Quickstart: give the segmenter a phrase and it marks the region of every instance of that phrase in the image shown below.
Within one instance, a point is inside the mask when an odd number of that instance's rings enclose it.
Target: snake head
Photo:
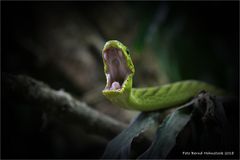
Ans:
[[[126,90],[131,88],[132,82],[132,78],[135,71],[133,63],[131,59],[129,51],[127,47],[125,46],[120,42],[116,40],[111,40],[107,42],[106,43],[102,51],[102,55],[104,66],[104,70],[106,77],[107,81],[105,89],[103,90],[103,94],[107,95],[111,94],[113,95],[117,95],[122,93]]]

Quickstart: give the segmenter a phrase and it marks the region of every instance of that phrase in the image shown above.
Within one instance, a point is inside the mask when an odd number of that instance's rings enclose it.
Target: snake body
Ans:
[[[180,105],[188,101],[199,93],[203,90],[215,95],[223,95],[224,91],[214,86],[204,82],[193,80],[186,80],[160,86],[144,88],[132,88],[133,78],[135,70],[129,51],[125,45],[120,42],[116,40],[109,40],[105,45],[103,49],[102,54],[104,66],[104,71],[106,75],[107,81],[106,87],[103,91],[103,95],[104,95],[111,101],[121,107],[134,110],[145,111],[151,111],[155,110],[166,109]]]

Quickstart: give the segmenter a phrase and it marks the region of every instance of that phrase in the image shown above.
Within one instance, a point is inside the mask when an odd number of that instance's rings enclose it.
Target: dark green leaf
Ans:
[[[158,121],[156,120],[163,115],[159,112],[142,112],[130,126],[122,132],[116,137],[108,144],[106,149],[102,158],[113,158],[111,159],[118,158],[128,158],[130,153],[130,147],[133,139],[143,132],[147,129],[156,125]]]
[[[179,133],[188,122],[189,121],[191,117],[192,106],[192,102],[190,106],[188,105],[180,108],[174,112],[166,118],[165,119],[160,127],[158,128],[155,139],[154,139],[153,143],[149,149],[144,153],[139,157],[145,159],[150,158],[166,158],[166,157],[170,151],[175,145],[176,141],[176,138]]]

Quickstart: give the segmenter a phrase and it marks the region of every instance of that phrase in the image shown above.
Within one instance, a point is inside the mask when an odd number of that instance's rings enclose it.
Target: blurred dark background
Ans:
[[[117,39],[129,47],[136,69],[136,74],[134,78],[134,86],[137,87],[157,85],[187,79],[199,79],[216,85],[238,96],[239,84],[239,2],[138,2],[12,2],[2,1],[1,5],[2,61],[2,72],[16,75],[21,74],[27,75],[44,82],[54,89],[64,89],[78,99],[85,102],[97,110],[107,114],[122,122],[128,124],[138,112],[120,109],[111,104],[100,94],[105,85],[101,55],[101,50],[106,40]],[[13,102],[10,96],[5,96],[2,90],[3,99],[1,108],[2,112],[2,158],[100,158],[108,141],[100,136],[87,133],[80,126],[62,123],[47,116],[47,124],[45,124],[46,115],[40,110],[27,104]]]

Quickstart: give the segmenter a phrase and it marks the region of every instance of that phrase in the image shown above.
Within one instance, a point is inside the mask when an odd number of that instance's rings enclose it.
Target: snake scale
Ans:
[[[171,108],[185,103],[195,96],[200,92],[204,90],[205,91],[215,95],[223,95],[224,91],[210,84],[203,82],[195,80],[187,80],[159,86],[144,88],[132,88],[133,78],[135,70],[128,48],[120,42],[116,40],[111,40],[105,43],[102,54],[104,66],[104,70],[106,77],[107,81],[105,89],[102,91],[104,96],[114,103],[121,107],[133,110],[146,111],[151,111]]]

